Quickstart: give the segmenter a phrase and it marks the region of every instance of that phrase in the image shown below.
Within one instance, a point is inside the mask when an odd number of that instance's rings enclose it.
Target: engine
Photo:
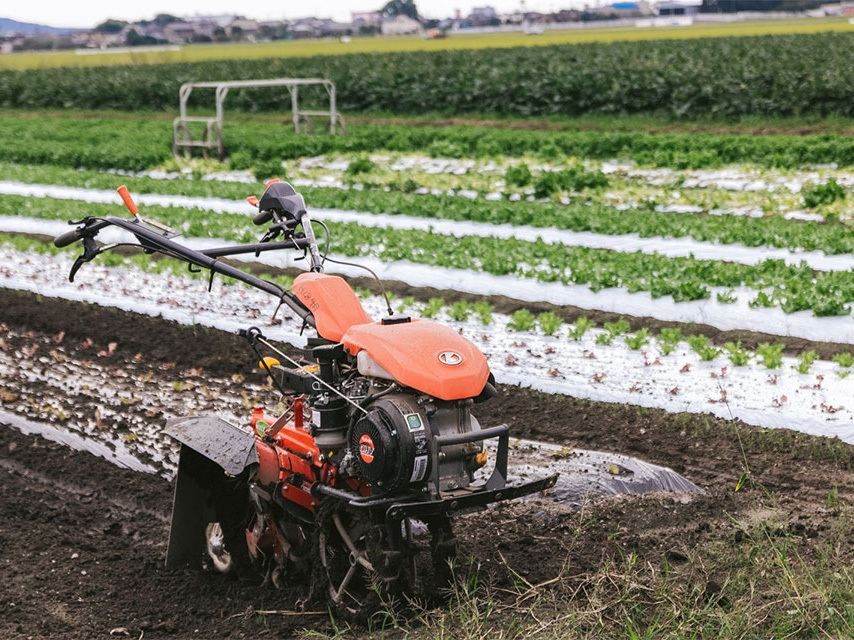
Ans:
[[[434,476],[433,464],[439,464],[439,481],[441,490],[458,489],[469,485],[474,471],[480,464],[477,457],[483,447],[480,442],[442,448],[437,461],[431,460],[430,443],[434,437],[451,433],[463,433],[480,428],[470,413],[470,401],[443,403],[424,398],[421,402],[412,395],[397,393],[382,397],[368,406],[368,413],[357,421],[349,435],[348,444],[352,475],[364,480],[378,492],[388,492],[411,486],[422,486]]]

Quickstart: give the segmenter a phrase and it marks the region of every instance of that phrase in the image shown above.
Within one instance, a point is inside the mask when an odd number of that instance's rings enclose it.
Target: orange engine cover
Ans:
[[[346,330],[342,339],[345,349],[354,356],[364,349],[382,367],[402,384],[443,400],[452,400],[473,397],[481,393],[488,379],[489,371],[486,359],[474,344],[450,328],[431,321],[414,320],[407,323],[384,325],[377,323],[355,325]]]
[[[372,322],[353,291],[341,277],[312,272],[300,274],[294,281],[293,290],[297,297],[314,315],[317,331],[322,338],[335,342],[340,342],[345,332],[353,325],[364,324]]]

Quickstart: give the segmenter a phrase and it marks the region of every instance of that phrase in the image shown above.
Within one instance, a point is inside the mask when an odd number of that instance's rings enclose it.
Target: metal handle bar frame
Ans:
[[[306,238],[295,238],[277,242],[248,244],[199,250],[190,249],[144,226],[140,222],[117,218],[91,218],[83,219],[83,227],[78,229],[79,238],[93,237],[102,229],[108,226],[116,226],[133,234],[139,241],[142,248],[150,252],[160,252],[188,263],[237,280],[270,294],[281,300],[305,322],[311,326],[315,326],[313,315],[293,293],[271,282],[257,277],[224,263],[219,262],[218,258],[233,255],[262,252],[281,249],[304,249],[309,247],[310,240]]]

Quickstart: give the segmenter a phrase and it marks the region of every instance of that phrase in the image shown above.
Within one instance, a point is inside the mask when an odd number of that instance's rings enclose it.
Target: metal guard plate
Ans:
[[[258,462],[258,455],[255,446],[255,436],[216,416],[180,417],[168,422],[165,434],[202,455],[221,467],[227,474],[238,475],[248,466]]]

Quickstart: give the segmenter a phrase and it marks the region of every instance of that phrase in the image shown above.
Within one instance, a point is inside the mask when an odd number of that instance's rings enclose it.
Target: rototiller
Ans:
[[[166,567],[201,567],[204,562],[243,578],[311,585],[336,611],[358,617],[370,615],[381,599],[409,593],[430,574],[435,583],[445,580],[456,549],[450,516],[551,488],[558,476],[507,486],[509,434],[507,425],[481,428],[471,409],[497,394],[485,356],[472,343],[447,326],[393,313],[387,299],[388,316],[374,322],[343,278],[323,273],[329,247],[329,230],[321,221],[314,221],[327,235],[322,254],[302,197],[287,183],[272,179],[261,199],[247,198],[259,211],[253,221],[268,228],[259,243],[195,250],[177,242],[175,230],[140,215],[125,186],[118,190],[134,219],[88,217],[72,223],[78,227],[54,239],[58,248],[81,240],[84,251],[71,268],[71,281],[82,264],[119,245],[140,246],[145,252],[162,254],[237,280],[271,294],[300,318],[303,328],[317,331],[304,348],[290,355],[269,342],[256,327],[241,331],[279,392],[286,411],[272,418],[259,408],[252,411],[251,432],[212,416],[175,419],[167,431],[181,446]],[[291,291],[220,261],[222,257],[280,250],[302,250],[310,270],[296,277]],[[99,231],[110,225],[131,233],[136,242],[99,245],[94,241]],[[484,441],[498,438],[493,471],[484,481],[475,482],[475,472],[488,464]],[[420,554],[429,553],[433,562],[419,561]]]

